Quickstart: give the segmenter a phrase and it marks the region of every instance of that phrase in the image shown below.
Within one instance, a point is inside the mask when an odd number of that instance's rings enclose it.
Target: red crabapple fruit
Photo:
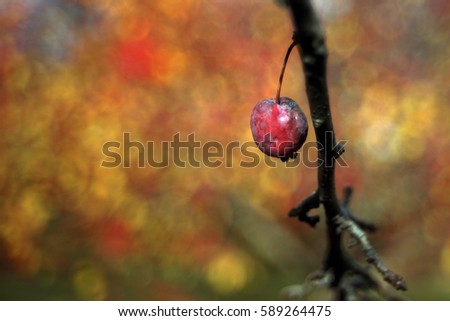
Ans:
[[[294,100],[287,97],[282,97],[277,101],[273,98],[264,99],[258,102],[254,108],[251,117],[250,125],[254,140],[259,149],[267,155],[277,157],[284,161],[296,157],[296,151],[302,146],[306,139],[308,131],[308,124],[304,114]]]

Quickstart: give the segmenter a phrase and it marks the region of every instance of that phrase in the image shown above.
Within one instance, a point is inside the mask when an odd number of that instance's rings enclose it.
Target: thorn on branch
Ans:
[[[318,190],[306,198],[298,205],[291,210],[288,215],[290,217],[297,217],[301,221],[305,222],[312,227],[316,227],[314,226],[320,221],[320,217],[318,215],[310,216],[307,215],[310,210],[319,207],[320,205],[319,191]]]
[[[347,231],[350,235],[352,237],[358,241],[362,248],[366,258],[367,262],[375,266],[375,267],[383,277],[385,281],[392,285],[395,289],[406,291],[407,287],[405,280],[399,275],[388,269],[384,264],[370,243],[365,233],[358,225],[358,224],[351,219],[342,215],[340,215],[335,217],[335,221],[337,225],[338,231]]]
[[[351,198],[353,194],[353,187],[349,185],[347,185],[346,187],[345,185],[343,192],[343,196],[342,205],[346,207],[349,205]]]
[[[376,231],[376,227],[373,223],[365,221],[366,220],[361,219],[353,214],[348,207],[352,196],[353,194],[353,188],[350,186],[346,186],[343,192],[343,196],[341,204],[341,210],[343,214],[343,216],[351,220],[364,230],[372,233]]]

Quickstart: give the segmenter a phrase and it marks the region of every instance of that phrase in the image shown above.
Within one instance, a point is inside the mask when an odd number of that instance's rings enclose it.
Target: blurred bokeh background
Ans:
[[[162,156],[158,143],[171,140],[178,131],[182,140],[192,133],[199,142],[217,141],[223,144],[252,141],[248,122],[252,108],[260,99],[274,96],[284,53],[291,41],[292,27],[288,12],[273,0],[230,1],[220,0],[95,0],[0,0],[0,299],[85,300],[119,300],[278,299],[281,288],[301,281],[320,266],[325,246],[323,221],[315,230],[285,215],[291,208],[316,188],[316,170],[302,165],[286,169],[280,161],[274,169],[261,162],[255,168],[241,168],[238,162],[246,158],[235,148],[231,166],[180,168],[172,164],[164,168],[138,167],[136,154],[132,154],[131,167],[102,168],[102,145],[109,141],[121,141],[124,132],[129,132],[134,141],[155,141],[155,159]],[[443,0],[315,0],[326,31],[329,49],[329,88],[337,139],[349,140],[344,157],[349,166],[337,169],[338,190],[351,183],[356,190],[351,206],[355,214],[379,224],[381,231],[369,237],[387,265],[408,279],[410,299],[450,299],[450,115],[449,111],[450,55],[450,2]],[[288,64],[282,93],[296,100],[310,119],[299,56],[294,52]],[[350,249],[362,262],[359,248]],[[315,141],[312,129],[307,140]]]

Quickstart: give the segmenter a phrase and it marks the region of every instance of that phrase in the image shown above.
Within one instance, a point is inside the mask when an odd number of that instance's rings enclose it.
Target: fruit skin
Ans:
[[[290,158],[295,158],[297,150],[302,146],[306,139],[308,131],[308,125],[306,117],[294,100],[287,97],[280,97],[280,105],[272,98],[263,99],[256,104],[251,115],[250,125],[254,140],[259,149],[267,155],[281,158],[282,161],[286,161]]]

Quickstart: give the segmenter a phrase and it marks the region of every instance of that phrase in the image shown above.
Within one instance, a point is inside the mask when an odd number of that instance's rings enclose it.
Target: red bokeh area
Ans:
[[[147,78],[151,78],[156,66],[154,49],[154,45],[148,40],[134,41],[119,43],[115,51],[115,62],[117,65],[117,70],[122,77],[133,80],[134,79],[141,80]]]
[[[129,253],[133,253],[133,247],[132,243],[134,237],[132,232],[124,221],[114,220],[108,220],[103,222],[99,222],[97,227],[95,229],[95,235],[98,239],[98,250],[99,254],[112,259],[116,258],[125,257]]]
[[[253,143],[249,118],[254,105],[263,98],[274,98],[283,58],[291,41],[292,27],[287,10],[275,0],[228,1],[214,0],[127,1],[9,0],[0,3],[0,300],[131,300],[278,299],[282,288],[302,281],[321,264],[326,244],[324,222],[314,229],[286,216],[289,210],[316,188],[314,136],[298,53],[294,50],[288,62],[281,94],[295,100],[306,115],[310,130],[298,159],[285,163],[264,156]],[[407,279],[410,299],[450,299],[450,169],[450,114],[448,110],[450,8],[448,1],[398,0],[393,1],[313,0],[325,28],[329,52],[328,79],[333,120],[338,140],[346,141],[345,164],[335,169],[338,192],[351,183],[356,190],[350,206],[354,213],[377,224],[380,230],[369,238],[387,265]],[[187,141],[192,136],[200,145],[190,152],[188,147],[175,151],[169,143],[177,139]],[[120,142],[108,149],[118,155],[119,166],[101,166],[116,160],[103,149],[108,142]],[[348,249],[364,264],[358,247]],[[190,159],[199,164],[182,164]],[[311,299],[330,298],[321,294]]]

